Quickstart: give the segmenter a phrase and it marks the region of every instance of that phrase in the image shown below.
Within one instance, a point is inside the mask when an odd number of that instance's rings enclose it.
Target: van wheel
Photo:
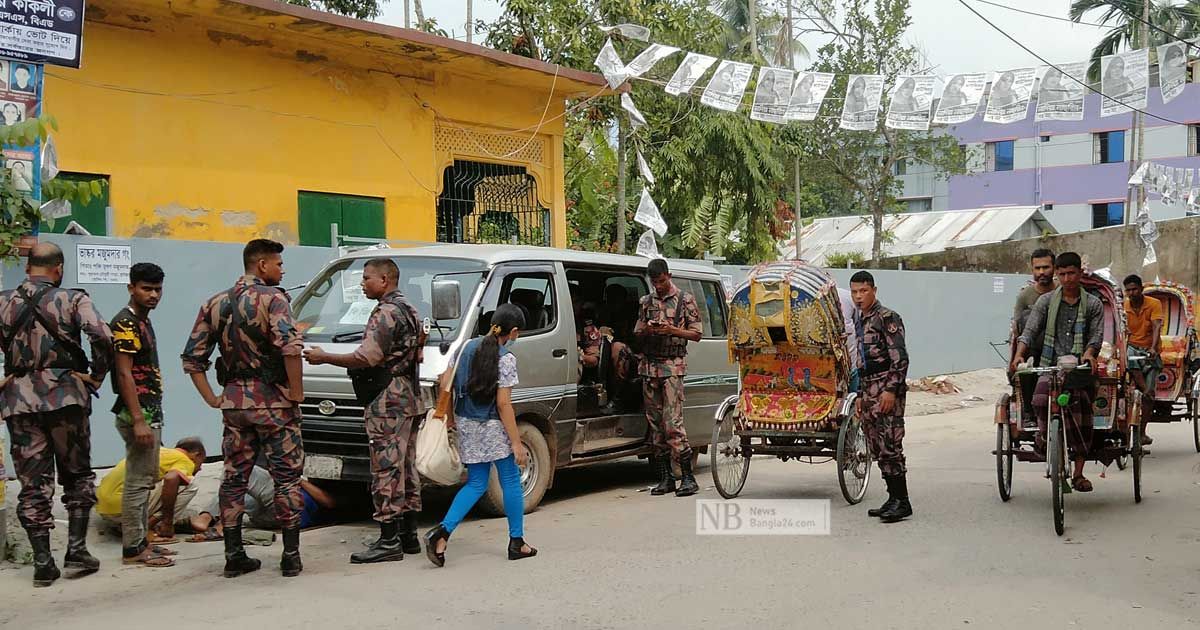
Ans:
[[[524,498],[524,511],[529,514],[538,507],[548,487],[553,467],[547,442],[544,435],[533,425],[523,422],[518,422],[518,432],[529,455],[529,464],[521,469],[521,479]],[[490,516],[504,516],[503,495],[495,469],[493,468],[486,493],[479,502],[479,508],[483,514]]]

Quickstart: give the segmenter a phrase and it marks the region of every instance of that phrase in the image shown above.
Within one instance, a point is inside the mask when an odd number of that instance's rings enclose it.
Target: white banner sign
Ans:
[[[960,124],[968,121],[975,117],[982,101],[987,81],[987,75],[983,73],[975,74],[961,74],[950,77],[939,101],[936,114],[933,119],[933,123],[944,124]]]
[[[1148,100],[1149,64],[1149,57],[1147,49],[1143,49],[1102,57],[1101,62],[1101,90],[1104,95],[1101,106],[1101,117],[1117,115],[1136,109],[1146,109]]]
[[[749,64],[739,63],[726,60],[722,60],[703,93],[701,97],[701,103],[719,109],[730,111],[736,111],[743,99],[744,92],[753,72],[753,66]]]
[[[1027,116],[1028,108],[1036,73],[1036,68],[1022,68],[1001,72],[997,72],[992,84],[984,119],[988,123],[1008,124],[1024,120]]]
[[[1181,94],[1187,81],[1186,75],[1187,71],[1186,59],[1187,43],[1177,41],[1158,47],[1158,53],[1160,84],[1163,104],[1168,103]]]
[[[1086,80],[1087,62],[1076,62],[1048,68],[1040,83],[1035,114],[1035,121],[1083,121],[1086,90],[1082,82]]]
[[[832,73],[816,73],[810,72],[800,74],[793,89],[785,117],[787,120],[806,121],[815,120],[834,78]]]
[[[635,222],[652,229],[661,237],[666,235],[668,227],[659,210],[656,204],[650,195],[648,189],[643,188],[637,211],[634,218]]]
[[[637,243],[636,254],[642,256],[649,258],[659,258],[661,257],[657,249],[654,233],[652,230],[647,230],[642,234]]]
[[[610,88],[617,89],[627,78],[624,64],[612,43],[611,39],[608,39],[598,54],[595,63],[605,77]]]
[[[635,130],[646,125],[646,120],[642,114],[637,108],[633,102],[630,94],[626,92],[621,94],[620,98],[621,106],[629,115],[632,126]]]
[[[636,155],[636,159],[639,172],[642,178],[648,186],[652,186],[656,181],[648,165],[641,152],[637,150]]]
[[[661,60],[679,51],[680,48],[654,43],[644,50],[628,64],[625,67],[625,71],[629,77],[639,77],[646,73]]]
[[[692,53],[688,53],[666,85],[665,90],[668,94],[677,95],[690,91],[705,72],[718,60],[714,57]]]
[[[893,129],[924,131],[929,129],[933,90],[935,80],[935,76],[900,76],[890,95],[890,102],[885,124]]]
[[[879,75],[850,75],[847,84],[847,90],[840,122],[840,128],[848,130],[868,131],[876,129],[883,89],[883,77]]]
[[[751,119],[781,124],[786,122],[786,115],[791,94],[794,72],[786,69],[761,67],[759,71],[759,77],[755,92],[751,113]]]
[[[81,284],[115,284],[126,285],[129,281],[129,274],[132,264],[131,246],[125,245],[120,246],[85,244],[76,244],[77,282]]]

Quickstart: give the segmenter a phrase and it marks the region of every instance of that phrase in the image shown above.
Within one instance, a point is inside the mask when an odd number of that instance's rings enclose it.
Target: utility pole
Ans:
[[[1135,111],[1133,115],[1130,152],[1129,171],[1130,177],[1139,168],[1144,158],[1144,114],[1140,111]],[[1124,224],[1128,225],[1135,220],[1138,212],[1143,205],[1145,199],[1143,186],[1130,186],[1128,190],[1124,215]],[[1150,18],[1150,0],[1143,0],[1143,10],[1134,49],[1146,48],[1148,56],[1153,53],[1149,45],[1149,35],[1148,22]]]
[[[802,258],[801,232],[803,227],[800,203],[801,184],[800,165],[800,158],[796,156],[793,163],[794,179],[794,222],[795,244],[795,255],[798,260]],[[790,68],[794,71],[796,67],[793,45],[794,40],[793,25],[793,9],[792,0],[786,0],[786,30],[787,40],[785,48]]]
[[[473,43],[473,0],[466,0],[466,39],[467,43]]]
[[[411,28],[410,19],[410,0],[404,0],[403,7],[404,5],[404,28]]]
[[[1141,26],[1141,46],[1147,49],[1147,55],[1152,55],[1156,52],[1150,44],[1149,27],[1151,0],[1144,0],[1143,7],[1143,20]],[[1145,156],[1145,114],[1138,111],[1138,123],[1137,164],[1140,168]],[[1141,184],[1138,188],[1137,197],[1137,206],[1138,212],[1144,206],[1146,197],[1145,186]],[[1149,77],[1147,77],[1147,87],[1149,83]],[[1127,212],[1127,217],[1132,213]],[[1136,217],[1136,212],[1131,215]]]
[[[747,0],[748,12],[748,23],[749,32],[751,57],[753,62],[757,63],[759,57],[757,41],[757,28],[756,24],[757,16],[757,0]],[[789,8],[790,11],[790,0],[788,0]]]

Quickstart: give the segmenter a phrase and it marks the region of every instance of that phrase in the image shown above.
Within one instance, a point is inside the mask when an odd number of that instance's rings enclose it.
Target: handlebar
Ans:
[[[1049,367],[1027,368],[1018,370],[1015,374],[1035,374],[1039,375],[1043,374],[1060,373],[1064,373],[1069,370],[1056,366],[1051,366]],[[1092,371],[1091,364],[1079,364],[1074,370],[1090,372]]]

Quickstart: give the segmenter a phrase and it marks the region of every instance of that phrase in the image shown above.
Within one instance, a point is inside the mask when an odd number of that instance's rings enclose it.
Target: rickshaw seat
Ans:
[[[1164,335],[1161,339],[1160,351],[1160,355],[1164,364],[1170,366],[1182,366],[1187,358],[1188,352],[1188,339],[1185,337]]]

